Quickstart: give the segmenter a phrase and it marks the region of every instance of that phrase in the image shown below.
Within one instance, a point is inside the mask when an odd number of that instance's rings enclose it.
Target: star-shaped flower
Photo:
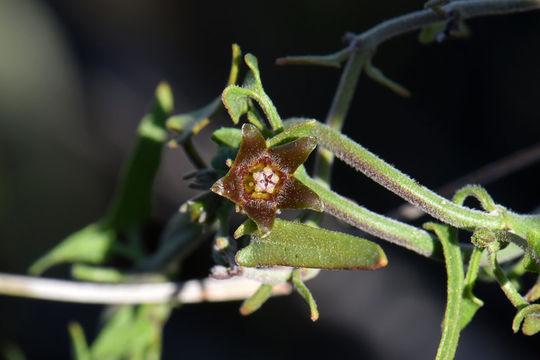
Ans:
[[[265,139],[255,126],[247,123],[242,126],[242,138],[238,154],[228,173],[211,187],[212,191],[233,201],[256,223],[262,233],[269,233],[273,225],[276,212],[280,209],[311,209],[322,212],[323,204],[318,195],[292,175],[300,165],[304,162],[318,143],[314,137],[307,136],[283,145],[267,148]]]

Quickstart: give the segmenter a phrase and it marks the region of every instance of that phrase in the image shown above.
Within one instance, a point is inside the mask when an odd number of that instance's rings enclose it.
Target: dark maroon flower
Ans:
[[[322,211],[323,207],[322,202],[317,194],[294,177],[293,174],[300,165],[304,162],[318,143],[314,137],[303,137],[283,145],[267,148],[265,140],[256,127],[250,124],[243,124],[242,129],[242,139],[238,154],[228,173],[214,184],[210,190],[229,199],[238,205],[258,226],[261,233],[268,233],[272,229],[276,212],[280,209],[310,209]]]

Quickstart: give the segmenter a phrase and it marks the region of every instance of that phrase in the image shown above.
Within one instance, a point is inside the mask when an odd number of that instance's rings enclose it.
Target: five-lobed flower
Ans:
[[[247,123],[242,126],[242,138],[238,154],[228,173],[211,187],[212,191],[231,200],[241,208],[258,226],[261,233],[268,234],[271,230],[274,223],[276,212],[280,209],[310,209],[318,211],[323,211],[323,203],[315,192],[295,178],[293,174],[300,165],[305,162],[307,158],[316,146],[317,140],[310,136],[299,138],[283,145],[267,148],[265,139],[254,125]]]

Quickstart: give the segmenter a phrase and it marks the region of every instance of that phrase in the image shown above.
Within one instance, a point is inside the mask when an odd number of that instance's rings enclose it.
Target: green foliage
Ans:
[[[520,310],[515,317],[513,323],[512,327],[514,332],[518,332],[521,326],[523,334],[528,335],[534,335],[540,331],[540,304],[533,304],[525,307]]]
[[[69,236],[47,253],[35,262],[29,269],[29,273],[36,275],[43,273],[47,268],[61,263],[70,262],[78,262],[94,264],[100,264],[104,262],[110,252],[116,237],[115,231],[98,223],[94,223],[87,226]]]
[[[122,180],[116,193],[110,209],[103,219],[87,226],[69,236],[49,252],[34,263],[28,271],[32,274],[40,274],[50,267],[65,262],[100,264],[106,260],[109,254],[115,250],[120,251],[129,256],[138,257],[138,244],[136,244],[139,229],[148,219],[150,215],[153,182],[159,166],[163,146],[166,140],[165,122],[173,107],[172,91],[167,83],[160,83],[156,89],[155,96],[155,103],[150,114],[145,115],[139,125],[137,142],[133,150]],[[117,237],[119,233],[127,233],[134,241],[134,246],[130,248],[117,245]]]
[[[163,326],[171,311],[171,305],[152,305],[122,306],[111,310],[109,318],[103,327],[99,335],[88,348],[83,331],[79,324],[73,322],[69,328],[76,360],[117,360],[128,359],[133,360],[152,359],[156,360],[160,358]]]
[[[280,265],[299,267],[334,269],[376,269],[387,265],[387,259],[382,249],[375,243],[351,235],[312,227],[304,224],[276,219],[273,229],[268,236],[262,236],[259,230],[253,232],[250,236],[251,240],[249,245],[237,253],[236,258],[237,263],[244,266],[257,266]],[[236,236],[244,234],[246,230],[235,234]]]

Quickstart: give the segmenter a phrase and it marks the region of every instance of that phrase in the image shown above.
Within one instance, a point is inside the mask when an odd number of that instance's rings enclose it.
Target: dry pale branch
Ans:
[[[168,282],[164,283],[131,283],[111,284],[82,282],[5,274],[0,274],[0,294],[48,300],[68,302],[102,304],[127,304],[175,302],[184,303],[213,302],[237,300],[245,299],[253,294],[261,284],[257,281],[241,278],[234,278],[223,280],[208,278],[200,280],[191,280],[179,283]],[[273,290],[273,295],[285,295],[291,293],[291,286],[287,283],[282,283],[275,286]]]

